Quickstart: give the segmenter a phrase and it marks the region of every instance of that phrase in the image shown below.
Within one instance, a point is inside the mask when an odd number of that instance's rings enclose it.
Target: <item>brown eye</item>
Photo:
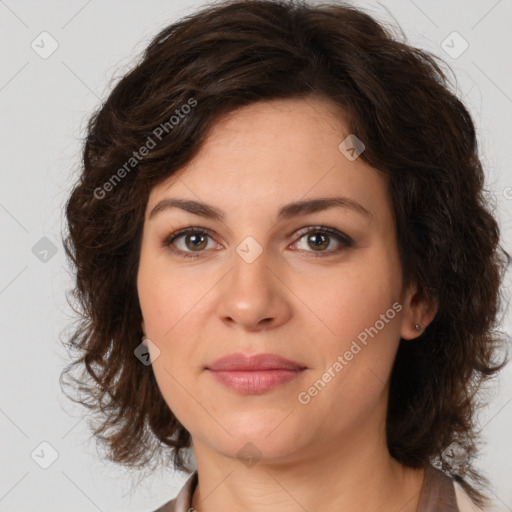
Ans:
[[[343,233],[335,229],[322,226],[316,226],[318,227],[308,228],[307,232],[302,231],[299,241],[305,238],[308,249],[303,247],[301,251],[312,253],[313,256],[327,256],[336,254],[347,248],[352,247],[354,243],[352,239]],[[327,250],[332,244],[333,238],[338,245],[339,246],[331,250]]]
[[[204,248],[207,244],[207,235],[194,233],[192,234],[185,234],[185,239],[184,237],[186,247],[195,250],[200,250]]]
[[[315,250],[319,249],[319,250],[327,248],[329,245],[329,236],[322,233],[307,234],[308,240],[308,245]]]
[[[305,247],[299,249],[301,252],[310,253],[311,256],[328,256],[336,254],[343,250],[353,246],[353,240],[343,233],[333,228],[322,226],[315,226],[301,232],[299,240],[306,239]],[[162,242],[162,246],[166,247],[174,253],[185,258],[198,258],[207,248],[209,239],[213,240],[209,231],[202,228],[189,227],[178,231],[166,237]],[[333,239],[335,248],[328,249],[333,245]]]
[[[166,237],[162,242],[162,246],[167,247],[173,252],[186,258],[198,258],[200,255],[208,245],[208,239],[211,237],[208,231],[198,228],[185,228],[187,229],[180,230]],[[175,242],[181,242],[181,247],[177,243]],[[173,248],[174,244],[177,248]]]

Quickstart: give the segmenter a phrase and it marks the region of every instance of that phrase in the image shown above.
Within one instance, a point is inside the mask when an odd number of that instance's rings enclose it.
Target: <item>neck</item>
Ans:
[[[360,430],[345,434],[337,445],[324,446],[319,443],[283,460],[263,458],[250,467],[237,459],[224,456],[201,442],[194,440],[194,450],[199,480],[192,501],[193,508],[198,512],[211,512],[221,510],[252,512],[264,510],[268,512],[302,512],[306,510],[335,510],[339,511],[368,510],[411,512],[416,511],[424,478],[424,470],[407,468],[391,457],[387,448],[385,437]]]

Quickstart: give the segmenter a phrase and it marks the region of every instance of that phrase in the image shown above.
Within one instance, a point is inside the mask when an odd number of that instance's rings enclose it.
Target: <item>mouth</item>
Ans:
[[[261,394],[288,382],[294,380],[306,370],[302,370],[272,370],[250,371],[217,371],[209,370],[216,380],[227,387],[245,394]]]
[[[261,394],[284,384],[295,380],[304,373],[308,367],[274,354],[261,354],[249,356],[239,353],[226,356],[217,360],[205,368],[217,381],[230,389],[246,394]]]

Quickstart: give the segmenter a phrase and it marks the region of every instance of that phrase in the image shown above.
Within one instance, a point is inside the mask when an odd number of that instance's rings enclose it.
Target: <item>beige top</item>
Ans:
[[[425,478],[420,496],[417,512],[480,512],[481,509],[476,508],[463,488],[451,477],[431,465],[426,468]],[[175,498],[158,508],[155,512],[186,512],[193,511],[192,504],[192,495],[197,485],[198,477],[197,470],[191,475]]]

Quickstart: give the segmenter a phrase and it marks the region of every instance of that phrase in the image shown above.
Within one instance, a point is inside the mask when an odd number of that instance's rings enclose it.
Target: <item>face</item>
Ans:
[[[403,290],[394,223],[385,177],[360,159],[350,159],[337,147],[349,134],[341,112],[325,99],[294,100],[289,99],[256,103],[230,114],[215,125],[201,151],[187,166],[152,189],[146,209],[137,282],[141,310],[156,380],[167,405],[191,434],[195,448],[200,445],[232,458],[250,441],[265,460],[288,461],[313,453],[345,447],[364,433],[381,431],[386,409],[388,380],[400,338],[416,337],[413,328],[418,310],[413,289]],[[235,353],[277,355],[297,363],[302,371],[269,370],[254,379],[231,371],[231,380],[254,386],[275,378],[280,384],[268,387],[234,388],[219,380],[223,374],[208,369],[218,358]],[[169,199],[205,203],[222,217],[205,215],[206,208],[195,208],[195,213],[164,202]],[[336,203],[320,204],[282,209],[289,204],[320,199],[343,198]],[[174,237],[177,230],[191,229]]]

